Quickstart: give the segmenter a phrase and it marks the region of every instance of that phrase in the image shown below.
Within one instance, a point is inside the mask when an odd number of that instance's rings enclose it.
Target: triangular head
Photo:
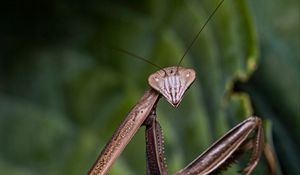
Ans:
[[[163,95],[172,106],[177,107],[180,103],[182,99],[185,92],[193,82],[195,80],[196,74],[194,70],[192,69],[175,66],[171,67],[168,67],[160,70],[150,75],[148,79],[148,82],[151,87]]]

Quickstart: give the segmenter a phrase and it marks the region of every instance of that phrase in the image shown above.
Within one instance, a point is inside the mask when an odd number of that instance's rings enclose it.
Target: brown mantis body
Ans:
[[[177,107],[182,99],[184,93],[189,87],[195,79],[195,70],[179,67],[169,67],[150,75],[148,80],[151,87],[129,113],[105,147],[89,172],[88,175],[102,175],[107,174],[109,168],[117,158],[142,124],[147,126],[146,132],[147,146],[147,174],[168,174],[164,162],[164,157],[162,149],[162,141],[161,130],[159,124],[156,120],[156,103],[158,102],[160,94],[164,96],[171,105]],[[264,147],[264,138],[260,119],[256,117],[250,117],[232,129],[216,142],[201,155],[185,168],[175,174],[181,175],[196,174],[206,175],[221,169],[223,164],[225,166],[235,159],[235,157],[247,150],[251,149],[253,150],[252,155],[247,167],[242,170],[244,173],[250,174],[256,166]],[[247,140],[248,136],[255,130],[256,134],[254,138]]]
[[[161,95],[174,107],[177,107],[180,103],[184,94],[196,78],[196,74],[194,70],[177,66],[171,67],[164,68],[150,75],[148,81],[151,88],[145,93],[116,130],[109,142],[106,145],[88,173],[88,175],[105,175],[114,162],[122,152],[137,131],[142,125],[146,125],[146,145],[147,175],[167,175],[167,169],[164,161],[162,131],[160,125],[156,119],[156,105]],[[176,173],[176,175],[191,175],[198,174],[203,175],[212,174],[216,174],[227,168],[233,162],[242,154],[248,150],[252,150],[251,158],[247,166],[241,171],[248,175],[252,173],[258,162],[262,153],[265,148],[264,137],[261,119],[257,117],[252,116],[242,122],[229,131],[186,167]],[[207,20],[185,52],[178,65],[182,60],[208,22],[224,0],[222,0]],[[270,168],[271,174],[275,174],[273,157],[270,155],[266,157]],[[148,61],[125,50],[117,49],[128,54],[139,58],[148,62]]]

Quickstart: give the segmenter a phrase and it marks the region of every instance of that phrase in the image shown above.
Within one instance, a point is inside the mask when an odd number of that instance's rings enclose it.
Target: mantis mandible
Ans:
[[[166,166],[164,162],[163,145],[162,133],[160,125],[156,119],[156,105],[162,95],[173,107],[177,107],[180,103],[184,94],[194,81],[196,77],[196,72],[192,69],[179,66],[182,60],[197,38],[205,26],[224,0],[222,0],[207,20],[186,51],[177,66],[164,68],[150,75],[148,81],[150,87],[140,99],[136,105],[132,109],[116,130],[111,138],[97,159],[88,173],[88,175],[106,175],[113,163],[119,156],[137,131],[142,125],[146,126],[146,147],[147,169],[147,174],[158,174],[167,175]],[[248,175],[252,173],[258,162],[265,147],[264,140],[264,136],[261,119],[253,115],[242,122],[229,131],[222,137],[218,140],[203,153],[183,169],[177,172],[176,175],[180,175],[199,174],[204,175],[214,173],[218,173],[232,163],[242,154],[248,150],[252,150],[251,158],[247,166],[241,171]],[[269,161],[270,167],[274,167],[273,163]],[[134,54],[121,50],[122,51],[134,56]],[[275,170],[271,170],[273,175]]]

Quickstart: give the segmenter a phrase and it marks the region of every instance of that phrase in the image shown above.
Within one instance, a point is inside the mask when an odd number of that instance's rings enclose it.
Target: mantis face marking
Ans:
[[[148,79],[148,82],[151,87],[163,95],[172,106],[177,107],[180,103],[185,92],[193,82],[195,80],[196,74],[194,70],[186,68],[174,66],[172,67],[168,67],[158,71],[150,75]]]

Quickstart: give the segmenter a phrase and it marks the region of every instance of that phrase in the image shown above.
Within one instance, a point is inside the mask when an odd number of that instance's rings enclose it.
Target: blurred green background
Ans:
[[[55,0],[43,1],[31,0],[27,1],[16,0],[2,2],[0,8],[0,163],[0,174],[20,175],[56,174],[81,175],[86,173],[117,126],[148,87],[147,78],[156,68],[144,62],[113,50],[109,46],[120,47],[146,58],[158,65],[165,67],[176,65],[191,41],[204,23],[219,1],[215,0],[169,0],[125,1],[119,0],[105,1],[93,0],[79,1]],[[267,142],[272,145],[278,159],[277,174],[290,175],[300,174],[300,135],[299,68],[300,64],[299,1],[260,0],[226,0],[202,33],[181,65],[194,68],[197,73],[196,81],[187,92],[179,107],[174,109],[162,99],[158,106],[158,118],[164,131],[167,162],[169,172],[173,173],[183,167],[195,158],[213,142],[231,128],[249,116],[255,114],[263,118]],[[142,128],[132,140],[108,174],[145,174],[145,153],[144,128]],[[253,174],[268,174],[265,161],[263,157]],[[238,169],[246,165],[247,157],[244,157],[241,164],[235,165],[223,174],[235,174]]]

